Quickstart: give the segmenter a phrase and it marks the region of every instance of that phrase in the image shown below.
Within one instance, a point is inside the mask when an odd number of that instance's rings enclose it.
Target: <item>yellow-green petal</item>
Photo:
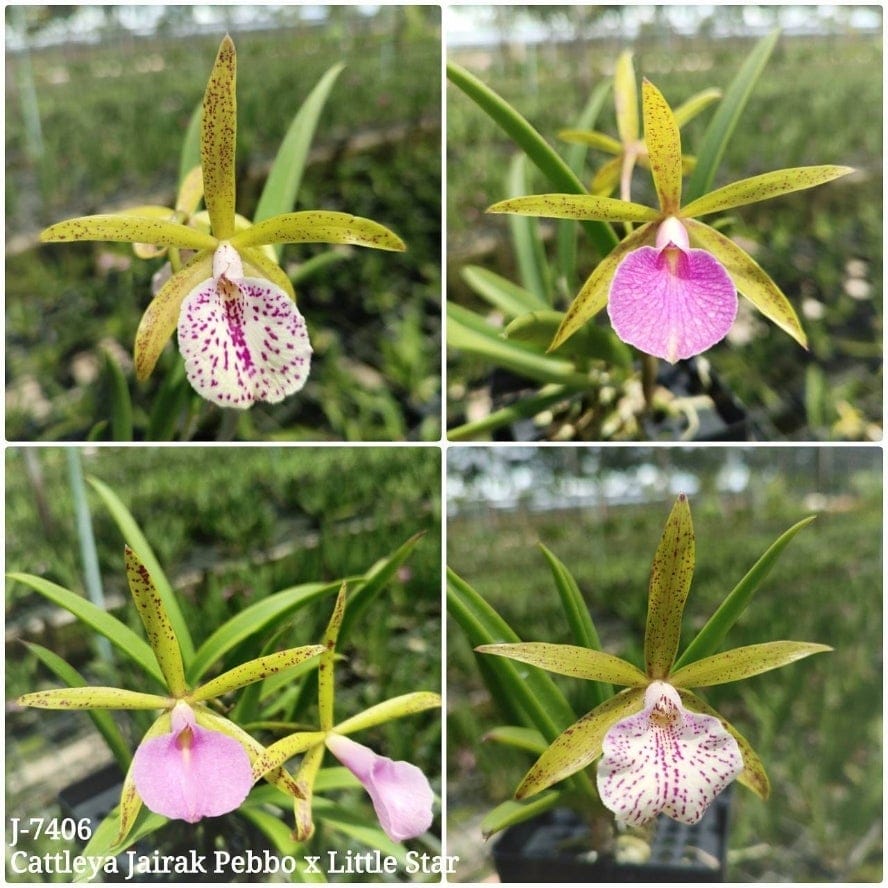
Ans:
[[[175,697],[181,697],[186,691],[184,668],[180,647],[172,624],[146,567],[137,554],[127,545],[125,549],[125,563],[128,582],[135,604],[146,631],[148,641],[157,660],[171,694]]]
[[[55,689],[29,693],[18,697],[17,702],[23,706],[44,709],[59,710],[114,709],[143,710],[167,708],[173,702],[167,697],[117,688],[97,686],[82,686],[73,688]]]
[[[642,87],[642,95],[645,141],[652,174],[663,215],[675,215],[680,207],[682,177],[682,160],[679,128],[671,109],[659,90],[645,78]]]
[[[177,326],[182,301],[198,284],[212,277],[212,252],[202,251],[166,282],[148,306],[141,319],[135,339],[134,356],[136,373],[139,380],[145,380],[151,373],[162,351]]]
[[[649,682],[647,676],[631,663],[604,652],[574,645],[530,642],[526,643],[493,644],[476,647],[476,652],[491,654],[530,664],[555,673],[583,679],[614,683],[622,686],[645,687]]]
[[[769,275],[740,247],[720,232],[704,223],[691,219],[682,219],[683,223],[688,230],[692,244],[707,250],[724,266],[738,290],[766,317],[787,333],[807,350],[807,337],[792,305]]]
[[[237,249],[268,244],[297,243],[317,243],[348,244],[384,250],[401,251],[406,249],[404,242],[391,231],[375,221],[341,212],[313,210],[278,215],[259,222],[231,237],[230,242]]]
[[[236,228],[234,223],[236,190],[235,173],[236,133],[236,51],[231,39],[227,34],[221,44],[208,82],[203,101],[201,125],[201,163],[203,174],[205,204],[209,213],[213,233],[221,240],[230,238]]]
[[[621,142],[625,145],[634,144],[639,139],[639,123],[637,85],[631,50],[621,53],[616,63],[614,77],[614,90],[617,127]]]
[[[573,724],[558,736],[527,773],[515,793],[515,798],[522,799],[531,796],[586,767],[601,755],[603,739],[609,728],[617,721],[639,710],[643,706],[644,690],[639,688],[631,688],[609,699]]]
[[[135,216],[124,213],[113,213],[74,218],[53,225],[41,232],[40,239],[45,242],[104,241],[161,245],[198,250],[213,250],[218,242],[212,236],[176,222],[152,216]]]
[[[649,586],[649,598],[644,647],[647,676],[654,679],[665,679],[675,659],[680,638],[682,616],[692,580],[695,563],[695,540],[689,504],[686,495],[680,495],[673,507],[652,563]]]
[[[645,222],[656,220],[660,215],[655,209],[628,201],[598,195],[550,194],[543,194],[512,198],[496,203],[487,209],[487,213],[505,213],[529,216],[582,220]]]
[[[611,252],[600,261],[569,307],[561,324],[547,351],[552,352],[579,330],[607,304],[611,282],[617,267],[627,253],[645,244],[653,243],[656,225],[652,222],[640,227],[617,245]]]
[[[761,759],[746,739],[735,727],[701,699],[689,691],[682,689],[678,689],[679,696],[686,707],[692,711],[709,715],[718,718],[724,728],[734,737],[738,744],[743,762],[744,769],[738,777],[737,781],[748,788],[763,800],[767,800],[770,794],[770,782]]]
[[[853,168],[831,165],[825,165],[784,169],[755,176],[735,182],[704,195],[681,209],[680,215],[694,218],[716,212],[770,199],[782,195],[818,186],[854,172]]]
[[[606,134],[595,131],[567,129],[558,132],[558,138],[567,142],[583,144],[613,154],[622,154],[623,147],[620,141]]]
[[[669,676],[669,682],[678,687],[705,687],[739,680],[784,666],[816,653],[831,651],[831,647],[822,644],[791,641],[775,641],[746,646],[719,653],[691,663]]]
[[[314,746],[323,744],[326,732],[322,731],[293,733],[277,741],[266,748],[255,759],[252,764],[254,780],[258,780],[274,769],[278,768],[291,758],[305,752]]]
[[[440,695],[433,692],[412,692],[382,702],[372,706],[336,725],[334,729],[335,733],[342,735],[353,733],[388,721],[417,713],[432,708],[440,707],[442,702]]]
[[[623,157],[620,155],[604,163],[597,171],[590,185],[590,193],[601,196],[610,196],[619,184],[623,165]]]
[[[335,655],[335,648],[339,633],[345,613],[347,588],[345,582],[340,587],[331,617],[322,640],[324,651],[321,656],[318,671],[318,701],[320,728],[328,732],[333,727],[335,686],[334,679]]]
[[[194,166],[181,182],[176,202],[176,210],[189,216],[195,213],[204,195],[203,178],[203,172],[201,166]]]
[[[326,649],[321,645],[307,645],[281,651],[242,663],[196,689],[188,696],[195,701],[205,701],[263,679],[299,664],[322,653]]]
[[[722,90],[715,88],[710,88],[701,91],[693,95],[674,110],[674,115],[677,125],[681,128],[711,104],[721,98],[722,94]]]
[[[240,252],[244,267],[245,277],[258,277],[267,279],[286,292],[295,303],[296,299],[295,292],[291,281],[284,270],[264,252],[265,247],[242,248]]]
[[[314,833],[314,825],[312,815],[312,805],[314,785],[325,751],[325,746],[321,743],[308,749],[295,776],[296,783],[299,789],[300,795],[294,798],[294,811],[295,825],[293,837],[297,842],[307,841]]]

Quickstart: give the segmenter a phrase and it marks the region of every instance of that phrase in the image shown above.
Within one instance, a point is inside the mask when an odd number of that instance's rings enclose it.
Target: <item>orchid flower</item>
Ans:
[[[138,380],[148,378],[167,342],[177,327],[180,348],[185,356],[187,377],[199,395],[219,405],[246,408],[256,401],[277,402],[303,388],[308,374],[311,350],[304,319],[296,307],[293,286],[282,268],[262,249],[272,244],[297,243],[348,244],[401,252],[406,246],[395,234],[374,221],[340,212],[316,210],[280,214],[252,225],[235,213],[236,57],[234,44],[227,35],[222,41],[203,99],[200,150],[203,194],[210,230],[191,223],[200,183],[192,181],[172,213],[161,207],[143,207],[122,213],[81,217],[54,224],[40,234],[44,242],[107,240],[195,251],[193,257],[167,280],[145,310],[136,335],[134,358]]]
[[[164,696],[110,687],[74,687],[48,690],[22,695],[17,702],[23,706],[54,710],[99,709],[162,710],[136,749],[121,792],[119,845],[127,837],[143,803],[156,814],[193,823],[205,816],[217,816],[235,810],[245,800],[254,782],[252,763],[265,752],[261,745],[235,724],[211,710],[206,702],[315,657],[325,649],[317,644],[283,650],[242,664],[191,690],[187,687],[181,651],[173,626],[146,567],[130,547],[124,549],[128,583],[169,694]],[[299,790],[282,769],[270,769],[261,776],[293,796]]]
[[[776,641],[737,648],[676,666],[681,620],[695,565],[695,543],[688,500],[682,494],[673,508],[652,563],[644,647],[645,670],[603,651],[569,645],[541,643],[491,644],[475,648],[482,653],[502,656],[565,675],[619,685],[628,688],[599,705],[560,734],[527,773],[514,795],[519,799],[529,797],[599,760],[596,780],[601,801],[623,822],[641,826],[662,812],[681,823],[696,823],[716,796],[735,778],[765,800],[771,792],[764,765],[747,740],[728,722],[691,690],[743,679],[831,649],[827,645],[792,641]]]
[[[853,172],[849,167],[830,165],[786,169],[747,178],[715,190],[681,206],[682,158],[679,126],[674,113],[658,89],[645,78],[642,87],[644,139],[660,209],[629,201],[596,195],[548,194],[519,197],[493,204],[488,211],[580,220],[621,221],[641,224],[600,261],[571,304],[549,348],[554,351],[606,305],[617,336],[641,351],[673,362],[704,352],[726,336],[737,313],[737,291],[741,292],[759,311],[807,349],[807,340],[793,306],[766,272],[740,247],[716,229],[700,221],[698,217],[819,185]]]
[[[640,135],[637,86],[631,51],[626,50],[617,58],[614,75],[614,93],[618,139],[601,132],[571,129],[557,133],[564,141],[583,144],[617,156],[601,166],[595,175],[590,186],[591,193],[609,197],[619,184],[622,200],[629,200],[629,183],[636,163],[649,169],[650,163],[647,147]],[[721,90],[710,88],[697,93],[675,110],[675,119],[680,129],[721,96]],[[696,164],[695,158],[683,154],[681,158],[683,174],[691,173]]]
[[[350,739],[348,735],[384,722],[442,705],[440,695],[429,692],[416,692],[389,699],[339,723],[334,720],[334,669],[337,641],[346,607],[346,588],[343,584],[323,639],[324,651],[321,655],[318,676],[319,731],[292,734],[270,745],[253,764],[253,775],[256,780],[272,768],[279,768],[294,755],[305,753],[294,778],[300,792],[294,803],[295,827],[294,836],[297,841],[308,840],[315,831],[311,811],[314,784],[326,750],[330,751],[360,782],[369,794],[382,829],[391,840],[398,842],[421,835],[430,828],[433,818],[434,794],[428,780],[420,769],[411,763],[391,760]]]

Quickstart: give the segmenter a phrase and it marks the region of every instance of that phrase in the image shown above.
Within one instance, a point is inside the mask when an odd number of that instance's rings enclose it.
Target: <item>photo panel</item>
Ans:
[[[460,860],[454,879],[461,882],[778,881],[878,881],[881,877],[880,813],[882,806],[881,706],[883,484],[882,451],[879,447],[719,448],[469,447],[447,450],[448,852]]]
[[[114,882],[439,881],[441,863],[441,609],[440,450],[436,448],[9,448],[6,453],[6,877],[9,882],[71,882],[78,878]]]

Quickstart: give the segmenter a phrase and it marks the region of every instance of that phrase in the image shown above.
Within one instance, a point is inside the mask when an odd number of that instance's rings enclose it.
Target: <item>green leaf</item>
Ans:
[[[645,687],[650,683],[648,677],[633,665],[619,658],[601,651],[578,646],[540,642],[521,642],[486,645],[475,647],[476,652],[495,655],[526,663],[562,675],[596,681],[611,682],[622,686]]]
[[[674,215],[680,208],[682,180],[682,158],[679,128],[673,112],[660,91],[645,78],[642,85],[642,100],[644,123],[644,133],[650,166],[660,205],[663,215]]]
[[[644,645],[647,676],[653,679],[664,679],[669,673],[675,659],[680,637],[682,616],[692,580],[695,563],[695,543],[689,503],[686,496],[681,494],[672,509],[653,560],[650,577],[648,609]]]
[[[312,883],[323,883],[327,881],[323,872],[309,867],[301,853],[301,845],[293,840],[290,828],[275,814],[263,809],[257,804],[252,804],[252,794],[238,810],[239,815],[253,824],[266,838],[280,857],[290,857],[295,862],[296,870],[290,877],[288,881]]]
[[[732,82],[704,134],[700,150],[697,154],[697,164],[685,187],[685,196],[689,203],[710,190],[721,159],[752,91],[779,37],[779,31],[775,31],[758,42],[745,61]]]
[[[586,193],[583,185],[563,159],[549,146],[538,132],[513,108],[497,94],[467,71],[454,63],[447,63],[447,78],[480,107],[499,126],[511,137],[556,189],[576,194]],[[595,222],[584,222],[583,226],[594,246],[601,255],[607,254],[617,242],[616,236],[610,226]]]
[[[464,281],[476,294],[509,317],[515,317],[536,309],[546,309],[549,305],[530,291],[495,273],[479,266],[471,265],[462,268],[460,274]]]
[[[171,586],[153,550],[138,524],[128,509],[112,489],[95,477],[87,480],[99,495],[118,528],[125,543],[139,553],[139,557],[148,571],[177,638],[186,670],[193,652],[193,645],[190,632]]]
[[[23,583],[54,603],[75,615],[81,621],[105,637],[144,671],[163,685],[163,677],[150,646],[140,637],[119,620],[87,600],[64,588],[39,577],[20,573],[10,573],[9,579]]]
[[[297,609],[311,605],[317,599],[339,589],[339,582],[329,583],[309,583],[290,588],[274,594],[251,605],[238,613],[223,624],[198,648],[187,670],[187,677],[194,685],[213,664],[246,638],[258,633]]]
[[[738,290],[766,317],[787,333],[807,350],[807,338],[793,306],[768,274],[738,245],[715,229],[699,221],[686,219],[682,221],[689,230],[691,241],[707,250],[723,264]]]
[[[833,165],[822,165],[785,169],[771,172],[740,180],[706,194],[682,208],[681,214],[693,218],[711,213],[766,200],[785,194],[818,186],[854,172],[852,168]]]
[[[226,35],[222,40],[204,95],[201,119],[201,166],[203,171],[205,204],[210,217],[213,234],[221,240],[230,238],[235,230],[235,211],[236,189],[235,168],[237,120],[236,105],[236,50],[230,36]]]
[[[480,826],[482,834],[485,839],[507,828],[539,815],[557,806],[562,801],[563,791],[553,791],[539,796],[530,801],[521,801],[509,800],[498,805],[484,817]]]
[[[568,357],[585,361],[595,359],[626,368],[631,366],[633,358],[631,349],[619,340],[612,330],[603,326],[587,323],[575,335],[550,352],[556,357]],[[563,323],[565,314],[557,311],[534,311],[514,319],[505,329],[506,339],[523,342],[542,350],[549,346]]]
[[[179,697],[184,695],[186,688],[183,661],[177,637],[163,603],[149,572],[142,560],[127,544],[125,550],[125,561],[128,584],[151,646],[172,696]]]
[[[815,520],[815,516],[810,516],[795,524],[781,535],[767,550],[730,593],[677,660],[673,668],[675,672],[693,661],[699,660],[714,653],[748,605],[753,595],[768,575],[781,553],[798,532]]]
[[[274,653],[242,663],[194,690],[190,697],[196,702],[209,700],[258,681],[262,681],[269,676],[292,668],[323,653],[325,649],[322,645],[307,645]]]
[[[684,126],[711,104],[720,99],[722,95],[722,90],[715,88],[707,88],[693,95],[687,100],[673,110],[674,116],[680,128]]]
[[[821,644],[791,641],[775,641],[736,648],[696,661],[670,674],[669,683],[684,688],[706,687],[740,680],[779,668],[816,653],[831,651],[831,647]]]
[[[392,841],[381,828],[372,824],[372,818],[362,811],[334,803],[326,799],[317,798],[314,803],[317,816],[329,829],[339,833],[369,848],[378,849],[381,854],[395,857],[403,867],[406,857],[406,850],[402,844]]]
[[[130,748],[113,719],[105,710],[90,710],[88,714],[105,741],[119,767],[125,772],[128,768],[132,759]],[[52,651],[38,644],[25,641],[25,645],[44,665],[69,687],[82,687],[88,684],[79,672]]]
[[[565,778],[574,775],[595,761],[601,754],[604,735],[615,722],[639,710],[643,704],[644,690],[640,688],[630,688],[611,698],[570,726],[557,737],[527,773],[515,793],[516,799],[523,799],[536,794]]]
[[[126,378],[118,363],[109,353],[105,351],[104,356],[105,371],[110,390],[110,405],[112,438],[116,441],[133,441],[133,421],[132,404]]]
[[[515,726],[499,726],[486,732],[483,738],[484,742],[495,742],[532,752],[539,755],[544,751],[548,744],[540,732],[535,729]]]
[[[323,109],[336,80],[343,69],[345,64],[339,63],[328,69],[305,100],[292,121],[278,151],[265,184],[254,215],[254,222],[258,222],[276,215],[290,211],[294,206],[306,164],[310,147]]]
[[[299,243],[317,243],[346,244],[390,251],[404,251],[407,247],[398,236],[380,224],[372,220],[341,212],[317,210],[308,210],[277,215],[259,222],[229,238],[230,243],[237,249],[268,244]]]
[[[569,194],[540,194],[512,198],[495,203],[487,209],[487,213],[511,213],[552,218],[580,220],[594,219],[612,221],[649,222],[659,219],[661,214],[655,209],[639,204],[614,198],[588,194],[577,195]]]
[[[334,729],[336,733],[344,735],[357,732],[392,720],[410,715],[432,708],[439,708],[442,702],[439,694],[431,692],[412,692],[382,702],[372,706],[336,725]]]
[[[199,230],[165,219],[148,216],[133,216],[123,213],[103,214],[74,218],[57,223],[43,230],[40,235],[41,242],[102,241],[164,245],[196,250],[214,250],[217,244],[216,238]]]
[[[121,833],[120,810],[118,805],[107,815],[95,829],[89,841],[81,853],[86,858],[96,861],[96,865],[102,865],[105,861],[122,853],[139,841],[147,838],[169,822],[167,818],[151,812],[143,806],[126,836],[119,839]],[[87,870],[82,874],[74,880],[79,883],[89,881],[91,870]],[[109,881],[116,881],[112,871]]]
[[[541,305],[550,305],[551,299],[550,276],[545,252],[537,223],[529,218],[510,215],[509,224],[520,279],[524,287],[534,295]],[[506,186],[507,193],[511,196],[525,195],[530,189],[526,174],[526,155],[518,153],[514,155],[509,170]]]

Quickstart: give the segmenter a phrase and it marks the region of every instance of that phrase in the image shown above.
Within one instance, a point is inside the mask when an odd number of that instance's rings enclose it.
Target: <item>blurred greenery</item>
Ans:
[[[325,208],[371,217],[395,231],[409,246],[403,255],[351,248],[339,252],[347,261],[332,263],[297,287],[316,355],[307,389],[279,406],[264,405],[226,419],[195,397],[180,405],[179,437],[204,438],[347,440],[434,440],[440,436],[440,10],[435,7],[389,7],[372,14],[332,7],[323,23],[308,22],[282,7],[274,30],[231,30],[238,49],[238,210],[251,216],[271,161],[296,110],[323,73],[340,60],[346,65],[324,110],[295,209]],[[39,229],[63,218],[148,202],[171,205],[176,191],[180,150],[186,127],[201,98],[221,34],[178,36],[161,26],[148,38],[123,32],[94,45],[73,42],[7,55],[7,437],[16,440],[79,440],[112,436],[105,424],[112,377],[102,369],[106,354],[124,369],[129,380],[136,438],[151,438],[147,414],[160,393],[163,377],[177,373],[181,358],[168,348],[151,380],[141,385],[133,382],[130,353],[139,317],[150,296],[151,277],[162,263],[136,261],[126,245],[85,244],[37,247]],[[323,250],[319,245],[290,245],[282,260],[292,273]],[[27,122],[37,116],[41,139],[36,148]]]
[[[741,300],[740,315],[727,341],[705,355],[720,380],[745,407],[756,439],[872,440],[881,437],[882,405],[882,208],[881,130],[871,123],[882,118],[881,33],[848,28],[826,35],[782,36],[754,90],[716,176],[715,186],[773,169],[811,164],[836,163],[856,167],[857,173],[842,182],[739,209],[728,218],[731,236],[753,254],[795,305],[810,339],[810,352],[803,351]],[[671,103],[678,103],[703,88],[727,86],[755,41],[742,37],[712,38],[706,28],[690,37],[667,20],[632,41],[588,40],[576,21],[573,39],[526,44],[510,30],[522,14],[500,10],[501,42],[486,48],[454,48],[447,57],[468,69],[515,106],[563,157],[568,147],[555,134],[575,124],[595,88],[611,79],[616,56],[631,48],[637,74],[652,79]],[[516,148],[458,89],[448,86],[448,299],[483,312],[485,308],[460,277],[462,266],[476,263],[515,281],[518,269],[508,241],[508,219],[484,214],[485,207],[506,196],[505,171]],[[490,364],[452,350],[448,367],[448,427],[502,406],[503,379],[491,378]],[[563,310],[597,260],[586,237],[579,237],[579,280],[566,282],[556,293],[556,307]],[[683,147],[693,153],[713,112],[705,112],[682,130]],[[652,197],[649,175],[637,173],[632,197],[644,203]],[[587,155],[586,180],[609,157],[591,149]],[[595,128],[616,134],[611,100]],[[551,222],[540,225],[552,257],[555,249]],[[538,175],[531,182],[530,193],[551,190]],[[507,391],[522,388],[517,379]]]
[[[422,535],[408,559],[356,623],[341,652],[345,656],[337,668],[337,713],[344,717],[393,695],[440,688],[440,452],[437,447],[343,448],[101,448],[81,451],[85,473],[113,487],[141,526],[173,584],[196,642],[202,642],[224,621],[274,592],[303,583],[361,575],[416,534]],[[78,591],[83,589],[64,451],[56,447],[7,450],[6,569],[33,573]],[[64,657],[94,683],[127,686],[138,677],[119,657],[110,665],[94,655],[90,632],[18,584],[9,584],[6,600],[6,697],[56,682],[20,644],[19,639],[38,641]],[[96,737],[83,713],[10,712],[7,721],[7,807],[31,816],[55,812],[55,793],[82,774],[84,765],[52,769],[34,781],[48,761],[63,761],[84,738]],[[434,712],[415,718],[408,731],[402,721],[369,730],[362,740],[395,758],[414,762],[427,772],[440,792],[440,718]],[[116,615],[141,634],[142,630],[126,589],[122,553],[124,541],[92,488],[88,489],[105,593]],[[301,610],[249,642],[250,657],[259,654],[255,646],[286,639],[294,646],[320,637],[331,612],[333,593],[312,607]],[[311,718],[311,690],[288,695],[300,718]],[[134,744],[140,736],[139,713],[120,716],[119,724]],[[242,643],[230,656],[247,658]]]
[[[779,534],[810,513],[818,518],[795,537],[724,644],[728,647],[786,638],[831,644],[836,650],[818,660],[707,691],[705,696],[748,738],[763,759],[772,783],[772,798],[765,804],[741,788],[734,795],[728,881],[877,881],[881,879],[882,767],[881,763],[882,459],[878,448],[785,450],[687,449],[521,450],[522,458],[478,448],[451,448],[448,454],[448,564],[496,608],[524,640],[571,643],[549,567],[537,544],[542,543],[567,565],[585,596],[606,651],[641,664],[649,566],[676,492],[689,492],[697,544],[697,567],[685,614],[682,647],[698,631],[727,594]],[[463,856],[462,880],[482,881],[490,869],[477,824],[495,805],[510,797],[533,757],[481,738],[503,718],[481,682],[474,656],[452,620],[448,629],[448,747],[450,851]],[[584,493],[586,504],[546,508],[533,496],[535,488],[550,486],[556,496]],[[553,676],[580,712],[585,683]],[[632,495],[644,501],[625,504]]]

